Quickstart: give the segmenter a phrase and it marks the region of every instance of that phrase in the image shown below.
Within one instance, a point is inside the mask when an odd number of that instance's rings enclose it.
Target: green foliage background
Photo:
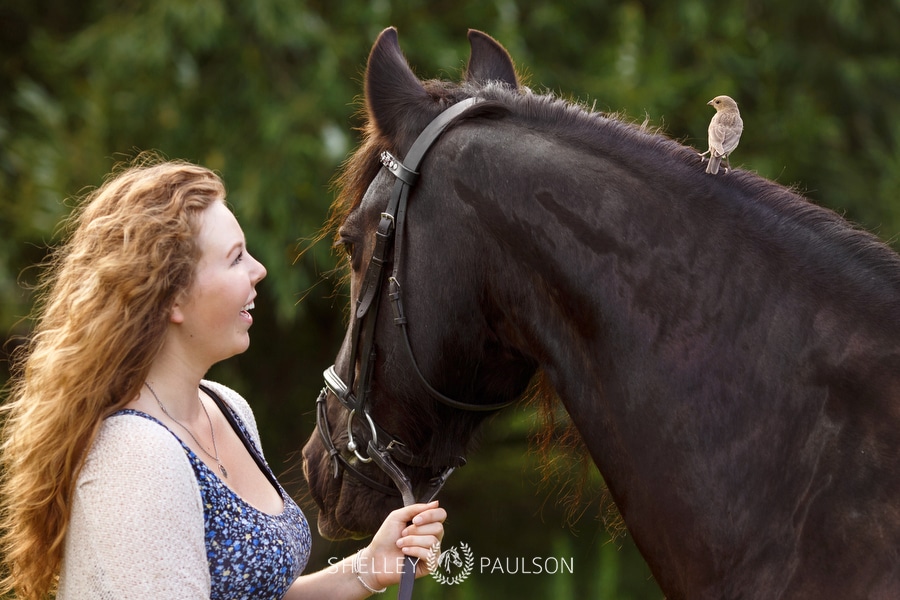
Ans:
[[[114,164],[148,148],[220,170],[252,251],[269,267],[255,310],[254,348],[210,373],[245,394],[255,406],[268,456],[300,499],[304,494],[298,452],[313,426],[313,401],[342,336],[345,295],[332,273],[336,261],[327,242],[309,243],[324,221],[332,196],[328,181],[355,144],[355,100],[361,91],[361,73],[371,44],[384,26],[397,25],[406,55],[421,77],[456,77],[468,58],[467,27],[492,34],[508,48],[530,86],[661,127],[668,135],[704,151],[710,97],[728,93],[740,103],[746,130],[732,163],[794,187],[893,242],[900,229],[900,153],[900,4],[897,0],[755,1],[569,0],[564,3],[523,0],[459,0],[455,2],[380,0],[0,0],[0,327],[7,352],[29,331],[30,288],[48,246],[59,241],[58,223],[85,189],[98,185]],[[528,441],[534,418],[527,407],[497,417],[487,429],[481,449],[450,483],[443,497],[451,514],[446,545],[464,540],[479,557],[574,557],[575,573],[554,576],[477,573],[453,588],[425,580],[417,589],[422,598],[532,597],[641,599],[662,597],[626,535],[611,543],[594,504],[574,527],[566,527],[554,487],[541,487]],[[326,566],[328,558],[354,551],[357,545],[317,540],[312,569]]]

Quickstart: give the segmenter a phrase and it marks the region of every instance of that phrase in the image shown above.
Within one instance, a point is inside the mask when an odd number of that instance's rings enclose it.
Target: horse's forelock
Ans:
[[[387,149],[387,141],[372,132],[370,127],[363,128],[364,134],[363,140],[357,149],[344,161],[332,182],[332,187],[336,194],[332,204],[327,224],[327,229],[335,233],[348,214],[359,205],[368,187],[375,178],[381,165],[378,158],[381,152]]]
[[[416,110],[410,110],[410,106],[396,108],[405,110],[409,113],[404,126],[390,135],[380,129],[370,114],[370,108],[364,103],[360,104],[358,114],[362,120],[361,141],[357,148],[342,164],[332,182],[332,189],[336,193],[325,228],[327,232],[335,233],[348,214],[360,204],[365,193],[381,167],[380,156],[382,152],[389,151],[401,158],[420,132],[441,112],[460,101],[476,94],[480,88],[472,84],[460,84],[439,80],[421,82],[430,99],[427,104],[423,104]]]

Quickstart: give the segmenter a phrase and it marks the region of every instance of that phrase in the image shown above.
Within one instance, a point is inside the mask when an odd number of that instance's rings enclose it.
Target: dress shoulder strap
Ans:
[[[269,467],[263,459],[255,446],[244,432],[244,430],[230,406],[215,392],[206,386],[200,385],[201,389],[214,401],[233,429],[259,468],[276,490],[280,492],[281,488],[277,480]]]

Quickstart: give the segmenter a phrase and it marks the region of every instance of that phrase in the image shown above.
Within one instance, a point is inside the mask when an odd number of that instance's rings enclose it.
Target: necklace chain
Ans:
[[[215,455],[209,453],[204,446],[195,436],[190,429],[172,416],[165,407],[149,383],[145,381],[144,383],[153,396],[163,413],[169,418],[186,431],[203,452],[215,461],[222,476],[227,479],[228,475],[227,471],[219,459],[219,454],[216,442],[214,430],[209,412],[199,396],[198,400],[207,418],[209,425]]]

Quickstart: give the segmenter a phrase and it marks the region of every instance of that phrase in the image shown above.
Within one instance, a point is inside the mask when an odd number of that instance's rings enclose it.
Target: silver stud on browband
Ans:
[[[396,162],[393,156],[387,151],[383,151],[380,156],[381,163],[392,172],[396,170],[397,166]]]
[[[414,185],[418,177],[418,173],[409,169],[399,160],[387,151],[383,151],[380,155],[380,161],[393,175],[410,186]]]

